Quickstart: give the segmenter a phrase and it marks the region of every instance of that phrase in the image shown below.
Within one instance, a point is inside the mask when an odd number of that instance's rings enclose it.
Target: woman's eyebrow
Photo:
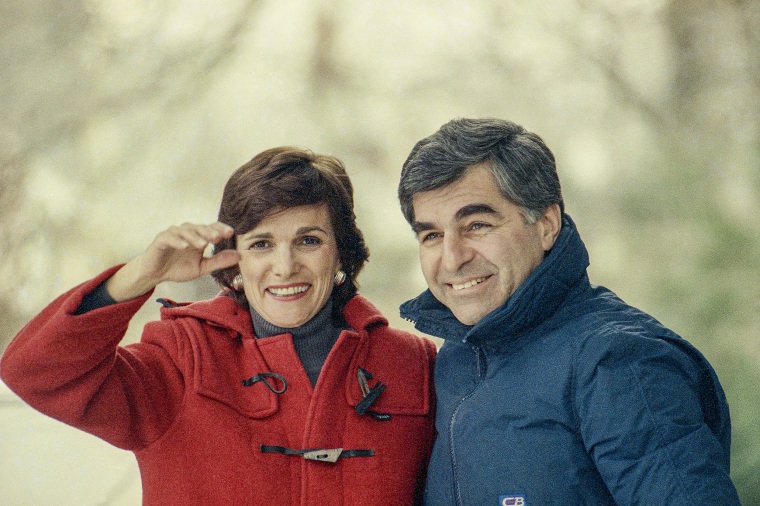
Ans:
[[[240,236],[242,240],[261,239],[269,239],[273,237],[272,233],[267,232],[263,232],[255,233],[250,232],[248,233]]]
[[[261,239],[270,239],[274,237],[272,233],[268,232],[250,232],[240,236],[242,240]],[[315,231],[320,232],[327,234],[327,232],[322,228],[318,226],[306,226],[300,228],[296,230],[296,235],[302,235],[310,233]]]
[[[314,231],[321,232],[325,234],[329,233],[322,228],[318,226],[305,226],[307,227],[302,227],[300,228],[296,231],[296,235],[302,235],[307,234]]]

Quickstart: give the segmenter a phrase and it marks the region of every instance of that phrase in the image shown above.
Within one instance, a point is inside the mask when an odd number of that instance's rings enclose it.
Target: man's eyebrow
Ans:
[[[419,233],[427,230],[431,230],[435,228],[433,224],[428,222],[422,222],[414,221],[411,226],[412,230],[415,234],[419,234]]]
[[[501,214],[488,204],[476,203],[478,204],[470,204],[463,207],[458,210],[455,215],[455,220],[460,220],[471,215],[476,214],[488,214],[499,215]]]
[[[500,216],[502,215],[488,204],[483,204],[480,203],[476,204],[469,204],[459,209],[454,216],[455,220],[458,221],[474,214],[488,214]],[[415,221],[411,226],[414,233],[417,234],[424,231],[431,230],[436,228],[434,224],[429,222],[423,222]]]

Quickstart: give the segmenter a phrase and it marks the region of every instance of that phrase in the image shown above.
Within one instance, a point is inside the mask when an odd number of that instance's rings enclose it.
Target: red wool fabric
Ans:
[[[80,315],[74,315],[83,297],[116,271],[116,267],[60,296],[27,325],[9,345],[0,362],[0,376],[21,398],[43,413],[95,435],[116,446],[134,452],[141,471],[144,505],[407,505],[419,502],[434,434],[434,396],[432,379],[435,347],[431,341],[388,327],[387,319],[366,299],[357,295],[345,306],[344,317],[353,330],[343,331],[327,359],[315,388],[299,362],[290,334],[255,340],[249,312],[227,296],[161,310],[161,320],[145,325],[141,342],[119,347],[131,318],[152,294]],[[334,463],[307,460],[299,456],[261,452],[262,444],[294,449],[331,448],[374,451],[374,455],[343,458]],[[369,414],[359,415],[354,408],[363,398],[357,374],[359,367],[371,373],[370,387],[381,381],[387,388],[371,406],[371,411],[391,415],[390,421],[377,420]],[[287,391],[276,395],[261,380],[246,388],[241,381],[266,372],[278,373],[288,381]],[[275,378],[269,378],[273,386],[280,386]]]

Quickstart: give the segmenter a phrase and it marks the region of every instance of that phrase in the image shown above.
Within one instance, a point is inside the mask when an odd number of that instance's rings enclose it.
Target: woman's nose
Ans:
[[[290,248],[282,248],[277,250],[273,264],[273,270],[274,274],[280,277],[287,278],[296,272],[297,272],[297,259],[293,252]]]

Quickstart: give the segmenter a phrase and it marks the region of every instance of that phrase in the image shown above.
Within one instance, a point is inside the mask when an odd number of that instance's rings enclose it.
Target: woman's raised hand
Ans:
[[[203,255],[207,247],[235,234],[231,226],[218,222],[206,225],[187,223],[177,226],[173,226],[159,233],[144,252],[126,264],[107,281],[106,288],[110,295],[117,301],[129,300],[147,292],[163,281],[189,281],[223,268],[229,267],[239,262],[241,256],[233,249],[224,250],[210,257]]]

